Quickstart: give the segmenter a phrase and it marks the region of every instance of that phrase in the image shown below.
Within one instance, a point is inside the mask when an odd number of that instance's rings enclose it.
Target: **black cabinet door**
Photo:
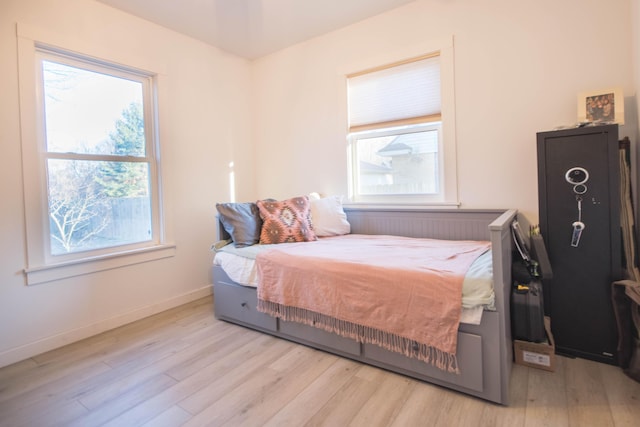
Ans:
[[[618,125],[606,125],[574,129],[537,133],[540,229],[546,244],[553,271],[553,279],[544,281],[545,311],[551,318],[551,325],[558,353],[615,364],[617,339],[616,327],[610,295],[611,282],[621,278],[620,219]],[[584,227],[577,245],[572,241],[577,221],[583,222]]]

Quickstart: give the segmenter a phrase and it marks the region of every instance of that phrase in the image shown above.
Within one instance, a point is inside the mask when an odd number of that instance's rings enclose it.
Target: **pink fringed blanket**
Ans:
[[[379,345],[387,349],[417,358],[447,371],[457,372],[456,351],[459,320],[461,310],[462,284],[466,272],[475,259],[490,247],[490,242],[462,241],[450,241],[374,235],[347,235],[320,239],[315,242],[282,244],[256,258],[259,278],[258,291],[258,310],[283,319],[313,326],[367,343]]]

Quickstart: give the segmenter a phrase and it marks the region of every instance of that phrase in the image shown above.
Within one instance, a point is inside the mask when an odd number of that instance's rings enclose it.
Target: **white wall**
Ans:
[[[630,0],[592,1],[576,0],[523,2],[508,0],[447,1],[439,0],[422,0],[257,60],[253,65],[254,122],[259,196],[280,198],[315,191],[331,194],[347,193],[344,71],[367,59],[389,60],[396,54],[399,58],[413,46],[446,37],[455,37],[456,111],[459,195],[462,208],[518,208],[533,221],[537,221],[536,133],[577,122],[577,93],[619,86],[628,94],[635,94],[632,69]]]
[[[233,199],[229,192],[229,172],[235,172],[236,201],[268,197],[287,197],[316,190],[328,194],[346,194],[346,108],[344,96],[344,71],[368,61],[383,60],[410,52],[431,41],[455,36],[456,90],[459,193],[463,208],[518,208],[534,220],[537,216],[535,132],[576,122],[576,94],[581,91],[621,86],[636,106],[634,95],[638,87],[638,33],[631,30],[640,24],[637,0],[588,1],[578,0],[519,2],[508,0],[422,0],[260,59],[251,64],[201,43],[89,0],[3,0],[0,4],[0,192],[0,366],[21,359],[202,295],[209,291],[210,244],[214,238],[214,203]],[[26,286],[22,272],[26,262],[19,117],[17,58],[15,27],[17,22],[56,32],[114,52],[124,50],[167,65],[167,84],[162,90],[161,140],[165,187],[172,201],[171,210],[178,254],[172,258],[34,286]],[[637,117],[632,117],[622,134],[637,135]]]
[[[0,5],[0,141],[2,152],[0,159],[0,230],[0,367],[41,352],[210,293],[209,267],[211,260],[210,245],[215,239],[215,202],[229,200],[229,163],[233,161],[236,174],[236,196],[240,199],[253,198],[253,156],[250,147],[250,130],[246,123],[250,112],[250,63],[209,46],[90,0],[3,0]],[[160,133],[164,188],[171,201],[170,211],[177,249],[175,257],[33,286],[26,286],[23,274],[26,258],[20,136],[16,30],[17,22],[56,34],[118,58],[129,56],[144,63],[163,64],[167,75],[160,89]]]

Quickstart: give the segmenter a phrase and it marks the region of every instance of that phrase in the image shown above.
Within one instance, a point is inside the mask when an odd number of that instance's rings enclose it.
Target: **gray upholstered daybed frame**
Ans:
[[[388,351],[375,345],[364,344],[309,326],[283,321],[257,311],[256,288],[242,286],[232,281],[220,267],[213,266],[214,306],[216,318],[234,323],[336,354],[504,405],[508,404],[510,375],[512,364],[512,348],[510,320],[511,258],[512,243],[510,225],[516,217],[516,210],[404,210],[382,209],[345,209],[353,234],[383,234],[457,240],[490,240],[492,245],[496,311],[485,311],[480,325],[461,324],[459,328],[457,357],[461,373],[458,375],[442,371],[416,359]],[[221,225],[219,225],[219,239],[229,238]]]

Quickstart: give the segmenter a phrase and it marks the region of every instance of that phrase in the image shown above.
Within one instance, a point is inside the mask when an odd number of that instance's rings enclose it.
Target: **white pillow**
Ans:
[[[342,198],[338,196],[330,196],[325,198],[310,198],[310,204],[311,218],[314,232],[319,237],[323,237],[341,235],[350,233],[350,226],[342,206]]]

